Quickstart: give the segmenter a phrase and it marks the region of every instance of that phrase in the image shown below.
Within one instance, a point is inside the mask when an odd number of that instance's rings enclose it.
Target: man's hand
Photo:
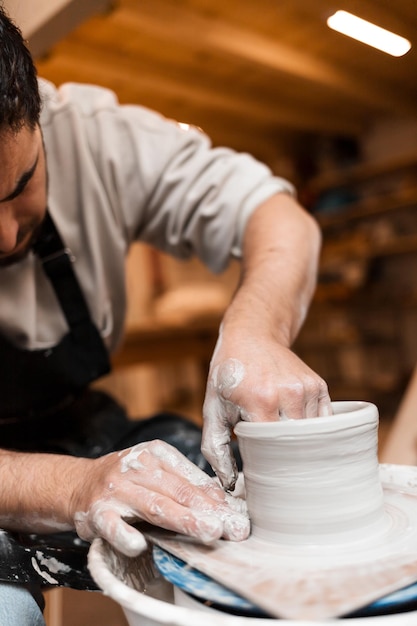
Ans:
[[[284,419],[298,419],[330,414],[332,410],[326,383],[295,355],[290,348],[306,316],[316,283],[321,237],[316,222],[293,198],[285,194],[277,194],[259,206],[249,219],[244,235],[241,281],[233,299],[225,314],[219,339],[211,362],[204,409],[203,452],[226,489],[232,489],[236,478],[236,469],[231,457],[229,444],[232,429],[238,420],[265,421]]]
[[[240,336],[238,345],[227,347],[221,336],[211,365],[203,411],[204,423],[202,451],[216,472],[225,489],[233,490],[237,475],[237,470],[230,446],[232,429],[239,420],[250,421],[273,421],[283,419],[297,419],[322,415],[328,415],[332,412],[326,383],[305,364],[291,351],[269,339],[258,336],[253,338]],[[228,354],[233,354],[234,358],[228,358]]]
[[[129,449],[109,454],[90,462],[90,469],[82,489],[74,491],[71,507],[76,529],[80,537],[89,541],[96,537],[103,537],[118,550],[131,557],[141,552],[146,546],[145,538],[129,522],[145,521],[163,528],[192,536],[206,543],[222,537],[237,541],[245,539],[249,534],[249,523],[244,502],[225,494],[215,479],[208,476],[168,443],[157,440],[140,444]]]

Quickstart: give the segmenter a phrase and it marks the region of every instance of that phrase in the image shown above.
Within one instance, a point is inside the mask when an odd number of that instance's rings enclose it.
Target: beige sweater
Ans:
[[[272,176],[268,168],[246,154],[239,154],[225,148],[212,148],[208,137],[196,128],[185,130],[176,123],[140,106],[120,106],[112,92],[95,86],[67,84],[58,89],[46,81],[39,81],[44,101],[41,122],[46,152],[48,176],[48,207],[61,235],[75,257],[74,267],[89,305],[93,317],[110,351],[116,347],[122,335],[126,308],[125,277],[125,257],[130,244],[136,240],[142,240],[180,258],[196,255],[215,272],[223,270],[231,257],[239,257],[241,240],[248,217],[259,204],[278,191],[294,192],[287,180]],[[67,330],[66,323],[51,287],[34,255],[30,254],[22,263],[0,270],[0,330],[18,346],[29,349],[46,348],[57,343]]]

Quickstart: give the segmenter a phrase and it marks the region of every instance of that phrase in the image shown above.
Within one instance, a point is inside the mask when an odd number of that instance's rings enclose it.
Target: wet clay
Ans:
[[[380,479],[377,454],[378,412],[376,405],[362,402],[334,403],[334,415],[323,417],[262,423],[240,423],[235,428],[243,461],[247,503],[252,525],[252,535],[271,542],[301,544],[342,544],[383,530],[389,522],[385,514],[383,490]]]

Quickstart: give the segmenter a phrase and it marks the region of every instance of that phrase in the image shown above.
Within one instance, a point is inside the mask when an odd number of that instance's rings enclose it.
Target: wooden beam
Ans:
[[[82,52],[82,44],[71,44],[65,54],[61,52],[38,64],[40,74],[54,81],[71,80],[83,82],[93,82],[113,89],[123,101],[123,93],[127,94],[128,101],[153,107],[153,102],[160,100],[176,102],[179,110],[181,101],[185,103],[187,109],[192,105],[194,109],[208,110],[211,114],[228,115],[239,126],[260,125],[266,133],[268,127],[285,127],[329,133],[358,134],[362,128],[360,124],[344,118],[342,114],[330,117],[326,112],[312,110],[305,112],[297,108],[281,107],[279,102],[263,103],[250,96],[242,98],[234,94],[208,89],[203,86],[184,82],[181,77],[171,78],[167,76],[163,77],[147,73],[138,68],[137,62],[124,58],[123,65],[117,62],[117,55],[114,50],[108,51],[101,49],[95,59],[93,50]],[[72,51],[76,58],[84,58],[83,64],[74,65]],[[179,119],[179,121],[198,123],[194,120]]]
[[[43,55],[56,43],[64,37],[83,21],[90,17],[95,13],[109,10],[112,5],[112,0],[21,0],[17,3],[12,0],[4,0],[4,6],[12,18],[21,29],[24,36],[28,41],[31,52],[36,56]]]
[[[23,35],[27,38],[34,32],[44,24],[48,23],[51,18],[58,12],[64,8],[72,0],[19,0],[19,3],[14,0],[3,0],[2,4],[9,15],[19,26],[22,31]]]
[[[415,100],[399,102],[396,93],[391,94],[374,83],[369,75],[362,79],[356,72],[353,77],[335,65],[315,58],[297,49],[280,43],[265,36],[225,21],[191,12],[178,3],[167,14],[168,5],[160,0],[143,0],[139,11],[121,8],[115,12],[113,20],[115,25],[126,28],[136,29],[138,33],[145,31],[167,41],[175,41],[181,46],[190,45],[218,55],[224,59],[225,54],[232,55],[254,65],[320,85],[345,95],[353,101],[358,101],[381,110],[402,110],[404,114],[415,113]]]

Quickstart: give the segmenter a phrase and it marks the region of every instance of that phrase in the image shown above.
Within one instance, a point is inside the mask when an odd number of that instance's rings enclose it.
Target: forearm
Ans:
[[[290,347],[303,322],[315,288],[321,240],[316,222],[289,196],[280,193],[258,207],[249,220],[245,231],[243,245],[243,265],[241,283],[223,319],[222,328],[210,366],[207,389],[203,410],[204,426],[202,449],[226,489],[233,488],[237,473],[230,451],[231,430],[238,421],[274,421],[280,419],[299,419],[331,414],[331,405],[326,382],[300,360]]]
[[[277,194],[259,207],[250,218],[244,236],[241,282],[234,299],[224,319],[224,325],[232,325],[236,319],[245,320],[245,324],[253,324],[259,333],[260,320],[264,320],[266,327],[273,330],[275,340],[288,347],[296,336],[304,320],[315,289],[321,241],[320,231],[314,219],[288,194]]]
[[[74,529],[74,523],[71,512],[71,505],[74,493],[77,489],[81,489],[91,461],[62,455],[26,453],[21,453],[4,450],[0,450],[0,527],[12,530],[34,532],[38,533],[64,531]]]
[[[243,540],[249,535],[249,522],[242,503],[227,497],[216,482],[174,448],[160,441],[151,441],[92,460],[61,455],[33,454],[0,451],[0,528],[35,533],[50,533],[75,529],[81,538],[91,542],[96,537],[103,537],[120,551],[130,556],[137,554],[146,547],[145,539],[130,522],[144,521],[178,532],[191,535],[202,541],[210,541],[222,537],[234,540]]]

